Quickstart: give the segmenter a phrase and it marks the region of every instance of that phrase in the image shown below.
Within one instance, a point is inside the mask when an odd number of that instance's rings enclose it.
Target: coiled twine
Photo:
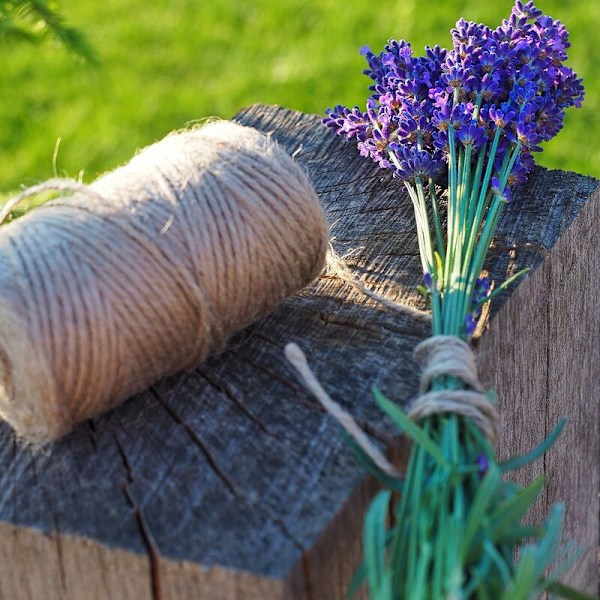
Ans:
[[[142,151],[128,164],[96,180],[91,186],[72,186],[75,191],[37,209],[0,230],[0,416],[10,423],[20,437],[40,445],[64,435],[74,424],[105,411],[167,375],[197,367],[210,353],[223,348],[228,337],[274,309],[282,300],[315,279],[324,264],[328,239],[327,225],[315,191],[303,171],[276,143],[252,129],[228,121],[171,135]]]

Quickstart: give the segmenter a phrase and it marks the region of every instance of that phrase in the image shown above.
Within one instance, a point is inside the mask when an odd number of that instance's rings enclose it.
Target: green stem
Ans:
[[[451,270],[451,283],[452,289],[450,318],[453,325],[452,330],[453,335],[461,336],[462,326],[465,318],[460,315],[464,296],[466,292],[466,281],[462,273],[465,242],[469,228],[468,218],[469,200],[471,193],[471,164],[472,146],[468,145],[461,153],[463,157],[462,172],[458,198],[459,208],[459,224],[456,236],[454,260]]]
[[[427,220],[427,216],[423,212],[420,200],[417,191],[409,182],[405,182],[405,187],[413,204],[418,240],[419,253],[423,272],[430,272],[431,267],[428,258],[426,240],[429,233],[429,226]]]
[[[450,288],[449,284],[450,278],[450,268],[453,263],[455,227],[457,208],[457,180],[456,165],[457,161],[456,148],[454,133],[454,127],[451,126],[448,133],[449,145],[448,167],[449,175],[448,203],[447,220],[447,241],[444,269],[444,277],[441,283],[442,287],[443,307],[442,322],[440,325],[441,330],[445,332],[448,327],[450,316],[449,312],[450,305],[449,300]]]
[[[469,207],[467,219],[467,223],[472,224],[475,222],[475,218],[477,207],[476,197],[478,196],[482,182],[483,168],[485,161],[485,154],[487,147],[487,141],[479,152],[475,174],[471,188],[471,193],[469,199]],[[469,234],[471,230],[469,226]],[[465,251],[467,247],[465,244]]]
[[[441,225],[441,219],[439,209],[439,202],[435,188],[435,184],[432,179],[429,179],[429,189],[432,207],[432,211],[436,241],[437,251],[443,264],[445,261],[445,251]]]
[[[425,254],[429,267],[428,272],[432,274],[435,264],[431,234],[428,216],[427,205],[423,183],[419,177],[415,177],[415,182],[417,194],[417,198],[420,206],[423,217],[423,225],[424,229],[423,234],[425,245]]]
[[[469,218],[468,237],[464,252],[464,258],[462,264],[461,278],[466,282],[465,291],[460,309],[456,317],[461,323],[461,328],[464,332],[464,321],[469,311],[475,280],[479,276],[480,271],[473,277],[472,259],[477,247],[478,236],[483,226],[484,217],[487,221],[486,212],[492,195],[488,191],[493,171],[494,162],[502,130],[498,128],[495,133],[487,163],[481,187],[473,185],[470,201],[470,211],[473,211],[473,199],[478,196],[477,202],[474,209],[474,218]],[[476,174],[476,181],[480,178],[483,167],[485,146],[479,156]]]
[[[506,202],[501,195],[515,163],[520,153],[521,144],[517,143],[512,153],[507,153],[504,160],[499,179],[500,183],[499,194],[495,195],[488,213],[475,253],[471,272],[468,278],[472,290],[474,286],[475,281],[483,269],[484,262],[492,239],[496,229],[497,223],[503,207]]]

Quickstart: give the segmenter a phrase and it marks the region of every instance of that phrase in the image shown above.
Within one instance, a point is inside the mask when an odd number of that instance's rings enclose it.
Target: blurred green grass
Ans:
[[[84,31],[99,54],[100,66],[95,68],[79,64],[62,48],[50,46],[36,47],[2,42],[3,67],[0,71],[0,191],[4,193],[58,174],[84,178],[85,182],[129,159],[136,150],[195,120],[213,116],[229,118],[246,105],[257,102],[278,104],[314,114],[338,103],[363,105],[369,80],[361,74],[365,62],[358,49],[366,44],[379,51],[389,37],[406,38],[419,52],[425,44],[449,45],[449,30],[460,16],[494,26],[509,12],[513,2],[387,0],[346,2],[342,0],[255,0],[247,3],[231,0],[216,0],[212,3],[189,0],[103,0],[62,4],[69,21]],[[571,33],[570,65],[584,78],[587,94],[583,109],[569,111],[565,128],[539,157],[538,162],[548,167],[568,169],[600,177],[600,147],[598,140],[600,117],[600,51],[599,47],[600,3],[596,0],[564,1],[540,0],[536,4],[548,14],[563,21]],[[53,156],[58,138],[61,142],[54,166]]]

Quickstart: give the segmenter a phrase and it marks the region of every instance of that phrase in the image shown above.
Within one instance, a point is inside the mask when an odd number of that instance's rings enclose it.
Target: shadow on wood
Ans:
[[[323,385],[384,446],[395,429],[382,418],[369,393],[373,384],[405,406],[417,390],[418,373],[411,351],[428,333],[428,319],[401,318],[327,274],[301,294],[286,301],[273,315],[238,335],[223,353],[191,373],[170,378],[104,416],[84,424],[48,451],[37,453],[19,447],[7,425],[0,425],[0,599],[112,599],[327,600],[341,598],[360,556],[361,520],[373,488],[344,445],[338,427],[300,387],[283,357],[284,344],[293,340],[303,348]],[[567,503],[567,533],[588,551],[569,576],[572,583],[596,591],[595,549],[598,527],[598,384],[600,333],[600,304],[593,283],[600,278],[600,264],[590,258],[600,224],[598,182],[590,177],[538,168],[504,213],[487,268],[496,280],[528,265],[535,271],[495,303],[490,326],[479,341],[481,376],[499,389],[503,425],[502,455],[519,453],[538,443],[562,414],[571,419],[567,432],[545,458],[522,475],[525,479],[543,471],[552,477],[539,511],[560,498]],[[356,249],[350,265],[372,290],[411,307],[426,308],[415,289],[421,278],[412,206],[398,183],[320,125],[319,118],[275,107],[251,106],[236,119],[271,134],[308,170],[327,212],[337,250]]]

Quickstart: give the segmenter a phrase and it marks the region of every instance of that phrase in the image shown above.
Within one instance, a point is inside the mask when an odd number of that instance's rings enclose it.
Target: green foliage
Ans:
[[[540,455],[557,437],[564,424],[560,423],[547,441],[520,460],[515,459],[501,467],[494,462],[492,450],[470,422],[454,415],[439,415],[425,420],[422,426],[415,425],[399,408],[377,390],[375,399],[387,415],[415,443],[403,485],[403,493],[395,501],[390,490],[381,491],[371,504],[364,522],[364,561],[350,587],[349,595],[355,594],[363,581],[367,583],[371,600],[425,600],[443,598],[459,598],[465,600],[531,600],[546,590],[559,597],[583,600],[594,599],[559,582],[558,578],[578,556],[570,545],[561,545],[561,530],[564,508],[556,504],[541,527],[526,526],[522,522],[544,486],[544,478],[540,477],[527,487],[504,480],[502,475],[508,467],[519,468]],[[480,458],[482,445],[487,454],[486,467],[482,469]],[[363,464],[368,461],[354,445]],[[379,472],[370,470],[377,477]]]
[[[96,62],[96,56],[94,51],[83,34],[77,29],[68,25],[63,16],[58,11],[58,3],[45,0],[0,0],[0,38],[5,42],[25,41],[36,44],[51,36],[60,42],[76,55],[90,62]]]
[[[380,49],[390,36],[410,39],[416,49],[428,43],[448,44],[450,30],[459,15],[495,25],[507,12],[513,1],[481,2],[462,0],[428,3],[416,0],[381,0],[376,7],[371,1],[313,0],[258,0],[248,3],[225,0],[210,2],[179,0],[148,2],[140,0],[82,0],[62,5],[70,23],[85,34],[100,57],[97,69],[79,68],[63,49],[48,45],[43,50],[24,44],[4,44],[0,88],[11,92],[0,105],[0,190],[8,191],[52,176],[52,156],[57,138],[62,138],[57,164],[59,173],[76,177],[82,169],[87,181],[129,159],[138,149],[191,121],[209,116],[230,117],[244,106],[255,102],[274,103],[307,112],[322,113],[328,105],[363,103],[368,78],[357,75],[365,64],[358,51],[364,43]],[[541,156],[539,162],[550,167],[570,169],[600,177],[600,148],[593,133],[600,130],[600,45],[596,44],[600,21],[600,4],[594,0],[539,0],[538,7],[564,21],[572,35],[571,64],[583,78],[588,92],[583,108],[568,115],[565,129]]]

